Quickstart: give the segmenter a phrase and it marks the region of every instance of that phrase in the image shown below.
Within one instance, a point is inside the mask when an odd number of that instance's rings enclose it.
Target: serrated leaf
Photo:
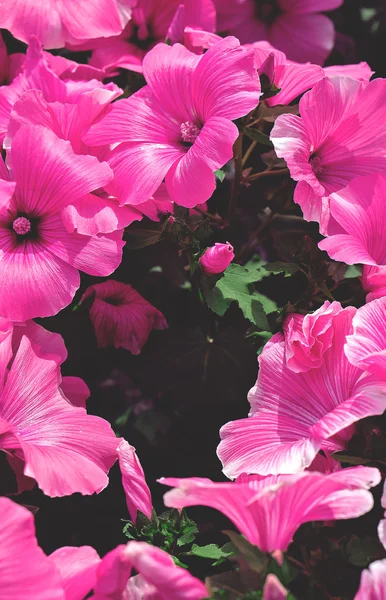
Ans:
[[[252,140],[260,144],[261,145],[273,148],[273,144],[270,139],[268,135],[264,134],[262,131],[255,129],[249,128],[245,128],[244,133]]]
[[[300,270],[300,266],[295,263],[278,261],[266,264],[264,267],[269,273],[277,274],[284,273],[285,277],[289,277]]]
[[[177,539],[177,546],[181,547],[182,546],[189,544],[193,542],[197,532],[198,534],[198,529],[196,525],[192,524],[190,528],[181,536]]]
[[[236,264],[232,264],[226,270],[223,275],[212,288],[206,287],[204,290],[206,301],[210,309],[220,316],[223,316],[233,302],[237,302],[245,317],[262,330],[269,330],[269,325],[267,319],[266,314],[276,309],[276,304],[265,296],[257,292],[251,285],[253,283],[262,279],[264,275],[259,271],[259,267],[250,271],[246,268]]]
[[[203,558],[214,560],[218,560],[221,558],[225,558],[234,554],[234,551],[227,552],[215,544],[214,543],[204,546],[199,546],[194,543],[191,549],[191,554]]]

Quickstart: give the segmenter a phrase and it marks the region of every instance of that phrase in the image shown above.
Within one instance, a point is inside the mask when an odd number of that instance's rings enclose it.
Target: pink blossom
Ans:
[[[316,64],[323,64],[333,48],[335,39],[334,26],[330,19],[320,13],[324,11],[330,11],[340,7],[344,0],[279,0],[275,2],[260,0],[216,0],[218,23],[218,31],[225,30],[239,38],[242,43],[251,43],[261,40],[267,40],[275,47],[285,53],[289,59],[300,62],[310,61]]]
[[[253,52],[241,47],[235,38],[227,38],[210,48],[204,56],[196,56],[178,43],[171,47],[165,44],[159,44],[143,59],[144,74],[148,85],[129,98],[115,103],[106,117],[93,125],[85,138],[85,143],[100,145],[111,143],[123,142],[113,150],[109,162],[114,172],[114,181],[106,188],[123,203],[136,205],[150,198],[164,179],[171,199],[178,204],[191,208],[206,201],[215,189],[215,171],[226,163],[232,156],[232,146],[238,135],[238,130],[233,120],[246,114],[258,104],[260,93],[259,83],[254,64]]]
[[[11,82],[21,70],[25,59],[24,55],[20,53],[16,53],[8,55],[6,46],[3,39],[1,32],[0,33],[0,84],[7,84]]]
[[[97,582],[94,588],[93,600],[124,600],[128,598],[167,600],[200,600],[208,597],[208,592],[204,584],[193,576],[186,570],[175,565],[172,557],[162,550],[143,542],[131,541],[126,546],[120,545],[104,557],[97,571]],[[132,568],[138,572],[139,576],[130,578]]]
[[[203,270],[206,275],[213,275],[222,273],[231,263],[235,256],[232,245],[227,242],[226,244],[219,243],[215,243],[215,245],[207,249],[204,254],[200,257],[199,261]]]
[[[2,497],[0,501],[0,508],[2,517],[0,525],[0,600],[65,600],[65,597],[58,572],[50,560],[39,547],[36,540],[34,522],[32,513],[25,508],[18,505],[9,499]]]
[[[93,589],[96,581],[96,572],[101,560],[95,549],[88,546],[80,547],[62,547],[51,554],[49,558],[54,564],[60,574],[61,583],[65,596],[65,600],[84,600],[85,596]]]
[[[60,364],[63,360],[62,348],[63,342],[58,334],[51,334],[33,323],[15,327],[8,321],[0,318],[0,448],[6,452],[18,478],[19,491],[30,488],[28,478],[35,480],[44,493],[50,496],[62,496],[77,492],[88,494],[101,491],[108,483],[107,472],[116,459],[117,440],[107,421],[87,414],[85,409],[75,407],[64,395],[61,385]],[[44,339],[47,345],[44,352]]]
[[[135,448],[122,438],[117,450],[120,469],[122,474],[122,482],[126,497],[127,506],[131,519],[135,524],[138,510],[141,512],[151,520],[152,512],[152,500],[150,490],[146,483],[144,472],[141,464],[136,454]]]
[[[42,43],[45,48],[61,48],[67,43],[80,43],[92,38],[113,36],[120,33],[130,18],[130,8],[131,2],[127,0],[87,0],[87,3],[80,3],[76,0],[64,0],[59,3],[54,0],[15,0],[3,0],[0,6],[0,28],[8,29],[16,38],[28,43],[30,35],[35,35]]]
[[[165,329],[167,324],[163,314],[142,297],[132,286],[117,281],[109,280],[103,283],[90,286],[82,297],[81,302],[89,298],[93,301],[90,310],[90,318],[94,327],[99,348],[112,345],[116,348],[122,347],[128,350],[133,354],[139,354],[147,341],[151,331],[155,329]]]
[[[354,600],[384,600],[385,596],[386,566],[386,559],[376,561],[370,564],[368,568],[362,571],[359,590],[355,596]]]
[[[326,76],[330,77],[337,76],[341,76],[350,77],[360,81],[369,81],[374,73],[371,69],[367,62],[359,62],[361,63],[342,65],[336,65],[324,67],[323,71]]]
[[[360,308],[357,312],[353,320],[353,333],[347,337],[345,348],[345,354],[351,363],[380,377],[386,379],[386,298],[382,298],[373,301]]]
[[[75,155],[68,141],[60,140],[53,132],[39,126],[27,126],[19,129],[12,142],[12,149],[7,155],[7,160],[10,165],[13,181],[9,181],[9,176],[4,165],[0,163],[0,183],[4,192],[0,207],[0,268],[3,274],[2,289],[0,296],[0,314],[18,322],[38,316],[51,316],[70,303],[80,283],[79,269],[93,275],[107,275],[113,272],[120,263],[123,244],[121,231],[103,235],[88,236],[66,231],[61,218],[61,210],[70,202],[74,202],[106,184],[113,177],[107,163],[99,163],[95,157]]]
[[[67,376],[62,378],[61,389],[64,395],[71,404],[78,407],[86,409],[86,401],[90,395],[90,391],[88,387],[83,380],[77,377]]]
[[[321,473],[308,471],[294,475],[284,475],[264,477],[241,475],[235,482],[223,483],[215,483],[208,479],[194,478],[183,479],[163,478],[159,482],[176,488],[164,494],[164,502],[166,506],[180,509],[189,506],[207,506],[216,509],[225,514],[248,540],[265,552],[285,551],[300,525],[309,521],[353,518],[370,511],[373,506],[373,496],[368,490],[380,482],[381,476],[377,469],[362,467],[354,467],[326,475]]]
[[[0,88],[0,138],[2,142],[7,130],[9,119],[13,105],[19,100],[26,91],[31,89],[40,90],[46,102],[56,102],[76,104],[83,93],[100,88],[119,95],[121,91],[118,87],[111,83],[106,86],[101,82],[87,76],[87,80],[78,80],[76,73],[63,80],[61,78],[65,72],[60,76],[56,74],[57,66],[57,61],[52,62],[52,57],[47,59],[49,53],[43,53],[40,42],[35,38],[31,36],[23,68],[19,75],[13,80],[11,84]],[[86,77],[84,70],[80,74]],[[49,63],[55,67],[50,68]]]
[[[327,233],[330,216],[329,195],[347,186],[356,176],[377,172],[386,172],[386,80],[378,79],[368,82],[355,80],[350,77],[329,77],[320,81],[301,98],[299,108],[301,117],[293,115],[280,115],[276,121],[271,136],[277,155],[286,160],[292,178],[298,181],[295,191],[294,200],[301,206],[305,219],[318,221],[323,234]]]
[[[323,362],[319,368],[313,368],[306,372],[295,373],[286,366],[286,340],[282,334],[276,334],[265,346],[259,359],[260,369],[256,384],[249,393],[251,409],[249,418],[228,423],[219,431],[222,439],[218,449],[218,454],[223,463],[225,474],[230,478],[244,472],[262,475],[299,472],[311,464],[320,449],[331,452],[345,449],[353,433],[353,426],[358,420],[371,415],[382,414],[386,407],[386,382],[375,377],[349,362],[344,352],[346,337],[353,332],[352,321],[357,309],[349,307],[336,314],[331,323],[333,332],[332,345],[323,353]]]
[[[285,319],[283,326],[285,341],[285,353],[286,367],[297,373],[308,371],[313,368],[319,368],[323,363],[323,355],[331,346],[333,342],[334,332],[333,322],[335,317],[343,310],[340,304],[337,302],[330,303],[326,301],[320,308],[313,313],[305,315],[293,313],[289,314]]]
[[[168,32],[168,38],[172,43],[181,42],[190,50],[198,54],[202,54],[203,50],[211,46],[209,40],[218,41],[222,39],[215,34],[216,28],[216,10],[213,0],[186,0],[178,6]]]
[[[281,583],[280,581],[274,574],[270,573],[267,577],[264,587],[263,594],[263,600],[286,600],[288,596],[288,592]]]
[[[319,243],[319,247],[327,252],[335,260],[340,260],[349,264],[363,264],[371,266],[386,266],[386,235],[384,224],[386,217],[385,203],[386,195],[385,187],[386,183],[386,175],[381,173],[372,173],[374,174],[356,178],[345,188],[330,196],[330,207],[331,215],[335,225],[333,230],[327,230],[328,237]]]
[[[380,298],[386,296],[386,267],[379,267],[364,265],[361,280],[364,291],[367,292],[366,301],[369,302],[375,299]]]

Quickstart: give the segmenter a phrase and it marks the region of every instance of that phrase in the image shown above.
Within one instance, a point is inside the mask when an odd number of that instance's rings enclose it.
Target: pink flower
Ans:
[[[121,93],[120,89],[112,83],[104,86],[102,82],[90,78],[90,74],[85,72],[86,64],[77,76],[77,71],[71,74],[67,68],[67,76],[65,71],[59,75],[55,72],[60,70],[55,57],[48,58],[49,54],[43,52],[40,42],[36,38],[31,37],[25,58],[23,68],[19,75],[13,80],[11,84],[0,88],[0,136],[1,142],[6,133],[12,108],[16,101],[20,99],[25,92],[32,89],[41,91],[45,100],[49,102],[56,102],[76,104],[83,93],[100,88],[110,92],[110,97],[114,92],[115,97]],[[81,74],[86,80],[77,80]]]
[[[367,292],[366,301],[369,302],[375,299],[380,298],[386,296],[386,267],[377,267],[366,265],[364,265],[361,280],[363,287],[364,291]]]
[[[42,43],[45,48],[61,48],[67,43],[80,43],[92,38],[113,36],[120,33],[130,18],[130,2],[126,0],[87,0],[87,4],[80,3],[76,0],[64,0],[59,3],[54,0],[17,0],[17,4],[12,0],[3,0],[0,6],[0,28],[8,29],[16,38],[28,43],[30,35],[35,35]]]
[[[13,139],[11,152],[7,153],[7,160],[11,167],[13,181],[9,181],[9,176],[4,165],[0,163],[0,172],[3,194],[0,204],[0,269],[3,274],[0,298],[0,314],[18,322],[38,316],[51,316],[70,303],[80,283],[79,269],[93,275],[107,275],[113,272],[120,263],[123,244],[121,230],[107,235],[86,236],[66,231],[61,216],[62,209],[70,202],[74,202],[104,185],[113,177],[107,163],[99,163],[95,157],[75,155],[68,141],[61,140],[48,129],[37,126],[21,127]]]
[[[333,24],[330,19],[319,13],[336,9],[342,4],[344,0],[278,0],[274,2],[262,0],[216,0],[218,20],[218,30],[224,30],[237,36],[242,43],[251,43],[261,40],[267,40],[275,47],[284,52],[288,58],[299,62],[310,61],[317,64],[323,64],[333,48],[335,39],[335,33]]]
[[[281,583],[280,581],[274,574],[270,573],[267,577],[264,587],[263,594],[263,600],[286,600],[288,596],[288,592]]]
[[[131,519],[135,524],[138,510],[150,519],[153,511],[151,493],[146,483],[144,472],[141,464],[136,454],[135,448],[126,441],[122,438],[117,450],[120,469],[122,474],[122,482],[126,497],[127,506]]]
[[[327,252],[335,260],[340,260],[349,264],[359,263],[371,266],[386,266],[386,233],[383,225],[386,218],[385,202],[386,198],[386,175],[381,173],[373,174],[356,178],[345,188],[330,196],[330,207],[331,215],[335,225],[333,230],[327,231],[328,237],[319,243],[319,247]]]
[[[307,93],[302,97],[299,107],[301,117],[293,115],[280,115],[276,121],[271,136],[277,155],[286,160],[292,178],[299,182],[296,187],[294,199],[301,206],[305,219],[319,221],[323,235],[327,232],[330,216],[329,195],[347,186],[356,176],[380,171],[386,173],[386,80],[378,79],[369,82],[357,81],[349,77],[329,77],[320,81]]]
[[[114,181],[106,189],[118,198],[122,204],[138,204],[150,198],[164,179],[170,198],[178,204],[191,208],[206,201],[215,189],[215,171],[226,163],[232,156],[232,146],[238,135],[238,130],[233,120],[246,114],[258,104],[260,93],[259,83],[254,64],[253,51],[242,48],[236,38],[226,38],[211,48],[201,57],[190,52],[178,43],[171,47],[165,44],[158,44],[146,57],[143,64],[145,77],[148,85],[129,98],[115,103],[106,117],[93,125],[85,138],[85,143],[98,145],[123,142],[113,150],[109,162],[114,172]]]
[[[60,574],[61,584],[64,591],[64,596],[65,600],[83,600],[94,587],[96,580],[96,572],[101,560],[95,549],[88,546],[80,547],[62,547],[49,555],[49,560],[53,563]]]
[[[61,385],[60,364],[65,359],[63,342],[58,334],[52,334],[33,323],[14,328],[9,321],[0,318],[0,447],[10,458],[10,464],[16,471],[20,491],[31,487],[25,478],[35,479],[43,492],[51,497],[67,495],[77,492],[88,494],[101,491],[108,483],[107,472],[116,460],[117,439],[106,420],[86,414],[85,409],[76,407],[65,397]]]
[[[312,314],[302,315],[293,313],[288,315],[285,319],[283,326],[285,342],[285,353],[286,367],[297,373],[308,371],[313,368],[319,368],[323,363],[323,358],[324,354],[331,346],[333,342],[334,332],[333,324],[335,315],[337,315],[343,310],[340,304],[337,302],[330,303],[326,301],[322,306]]]
[[[376,561],[370,564],[368,568],[362,571],[359,590],[355,596],[354,600],[384,600],[385,594],[386,568],[386,559]]]
[[[0,84],[7,84],[11,82],[16,76],[20,71],[24,62],[25,58],[24,54],[16,53],[8,55],[6,46],[3,39],[1,32],[0,34]]]
[[[116,348],[122,347],[128,350],[133,354],[139,354],[148,339],[152,329],[167,329],[167,323],[162,313],[153,306],[129,285],[116,281],[110,280],[103,283],[90,286],[82,297],[81,302],[91,297],[93,301],[90,310],[90,318],[94,327],[99,348],[112,345]]]
[[[126,546],[120,545],[104,557],[97,571],[97,582],[94,588],[93,600],[124,600],[130,598],[138,598],[164,600],[200,600],[208,597],[208,592],[204,584],[184,569],[176,566],[171,556],[162,550],[143,542],[131,541]],[[130,578],[132,568],[138,572],[139,576]],[[141,594],[137,591],[141,589]]]
[[[33,514],[25,508],[18,505],[9,499],[2,497],[0,501],[0,508],[2,517],[0,525],[0,599],[23,600],[65,600],[65,598],[58,571],[50,560],[38,546],[35,534]]]
[[[249,401],[251,405],[250,417],[226,424],[220,431],[222,440],[218,449],[218,454],[223,463],[225,474],[230,478],[244,472],[262,475],[299,472],[311,464],[320,449],[332,452],[344,449],[353,432],[353,426],[358,420],[371,415],[382,414],[386,407],[386,381],[375,377],[349,362],[344,352],[346,337],[353,332],[352,321],[357,309],[349,307],[336,314],[331,323],[333,335],[330,347],[324,351],[322,365],[305,372],[295,373],[286,366],[286,338],[281,334],[276,334],[265,346],[259,359],[260,369],[256,384],[249,393]]]
[[[235,482],[225,483],[214,483],[208,479],[194,478],[182,479],[162,478],[159,482],[176,488],[164,494],[164,502],[166,506],[180,509],[190,506],[206,506],[216,509],[225,514],[249,541],[265,552],[285,551],[300,525],[306,522],[354,518],[370,511],[373,506],[373,498],[368,489],[377,485],[382,478],[377,468],[355,467],[327,475],[316,472],[305,472],[295,475],[284,475],[264,477],[242,475]]]
[[[172,22],[169,28],[167,37],[173,43],[179,42],[184,44],[190,50],[198,54],[202,54],[204,48],[208,48],[211,44],[207,45],[205,40],[215,40],[220,42],[221,38],[215,34],[216,28],[216,10],[213,0],[186,0],[179,5],[176,11]]]
[[[232,245],[227,242],[226,244],[217,243],[213,246],[207,249],[204,254],[200,257],[199,261],[203,270],[206,275],[213,275],[222,273],[231,263],[235,256]]]
[[[350,362],[355,365],[376,375],[381,378],[386,379],[386,298],[382,298],[373,301],[360,308],[357,312],[353,320],[353,333],[347,337],[345,348],[345,353]]]

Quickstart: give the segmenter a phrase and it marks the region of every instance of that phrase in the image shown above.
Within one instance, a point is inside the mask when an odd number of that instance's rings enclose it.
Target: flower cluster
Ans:
[[[0,446],[3,467],[13,480],[17,495],[37,488],[48,498],[99,493],[109,485],[109,469],[119,467],[130,523],[124,530],[130,539],[101,556],[90,546],[64,546],[47,555],[38,544],[32,512],[17,499],[0,496],[0,599],[35,600],[188,600],[231,597],[274,599],[300,592],[285,560],[302,569],[300,577],[314,577],[315,557],[303,565],[290,546],[308,523],[319,522],[321,530],[386,507],[386,487],[379,507],[371,490],[383,481],[382,459],[362,458],[351,449],[368,425],[373,435],[386,408],[386,79],[375,78],[368,63],[324,66],[333,51],[336,35],[331,13],[343,6],[343,0],[3,0],[0,4],[0,28],[8,31],[0,41]],[[125,415],[102,418],[85,382],[73,372],[72,353],[79,354],[76,364],[89,360],[81,341],[89,328],[95,353],[121,365],[134,364],[134,379],[166,378],[164,365],[175,342],[175,312],[186,326],[189,310],[181,309],[183,294],[189,294],[189,307],[199,305],[190,343],[204,349],[202,388],[209,382],[212,396],[218,393],[208,368],[219,352],[239,365],[244,354],[234,356],[219,342],[229,334],[232,310],[250,322],[246,342],[266,341],[258,358],[258,377],[248,396],[251,411],[233,410],[220,398],[222,429],[217,453],[229,482],[200,477],[162,477],[157,481],[172,488],[164,496],[164,505],[172,510],[157,516],[143,467],[123,432],[131,415],[147,414],[146,401],[135,403],[127,390]],[[210,507],[222,513],[240,533],[228,532],[232,545],[199,547],[192,542],[201,532],[181,509],[192,506]],[[386,597],[386,519],[380,520],[376,542],[382,551],[358,573],[356,600]],[[178,424],[181,409],[172,404],[169,380],[156,400],[168,405],[172,418],[164,420],[160,414],[138,429],[152,444],[160,431]],[[228,561],[229,580],[213,577],[204,581],[190,573],[183,561],[192,556],[215,559],[215,567]],[[306,277],[303,297],[277,298],[271,282]],[[292,222],[303,231],[301,244],[291,244]],[[184,389],[194,384],[190,367],[181,370]],[[138,270],[132,253],[143,248],[144,262]],[[66,346],[68,329],[76,339],[68,356]],[[154,262],[147,250],[159,242]],[[363,270],[350,277],[348,264]],[[158,293],[163,285],[168,291],[167,302]],[[147,284],[158,273],[158,286]],[[276,222],[275,234],[266,234]]]

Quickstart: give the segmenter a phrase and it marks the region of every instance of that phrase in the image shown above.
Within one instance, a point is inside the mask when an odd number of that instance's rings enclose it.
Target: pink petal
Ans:
[[[299,62],[304,62],[305,58],[312,63],[322,65],[333,49],[335,38],[335,33],[334,26],[331,20],[324,15],[299,13],[294,11],[294,14],[286,13],[277,18],[272,26],[269,40],[273,46],[278,47],[292,60]]]
[[[87,4],[80,3],[76,0],[67,0],[61,4],[60,12],[63,24],[71,36],[77,40],[86,40],[91,38],[106,37],[120,34],[123,28],[117,6],[116,0],[87,0]]]
[[[386,322],[386,297],[373,301],[360,308],[353,320],[354,329],[353,334],[347,337],[347,341],[345,347],[345,353],[350,362],[382,378],[386,376],[386,339],[384,331],[384,327]]]
[[[370,564],[368,569],[362,571],[360,586],[354,600],[383,600],[384,596],[386,575],[386,559],[376,561]]]
[[[92,548],[88,546],[80,547],[63,547],[50,554],[49,559],[53,562],[60,574],[66,600],[83,600],[86,595],[91,591],[95,584],[96,580],[96,571],[101,560],[97,552]]]
[[[30,35],[36,35],[46,48],[55,48],[63,47],[65,42],[65,37],[57,3],[53,0],[47,0],[37,3],[30,0],[4,0],[0,7],[0,27],[10,30],[16,38],[28,43]]]
[[[6,498],[0,498],[0,503],[2,518],[2,524],[0,530],[0,568],[1,572],[0,587],[0,597],[5,600],[61,600],[65,599],[58,571],[37,544],[33,516],[29,511]]]
[[[152,502],[151,493],[146,483],[144,472],[140,462],[136,454],[135,448],[122,439],[118,447],[118,458],[122,476],[122,482],[126,497],[127,506],[131,519],[135,524],[138,510],[150,519],[152,515]]]
[[[333,10],[340,7],[343,3],[343,0],[278,0],[279,6],[284,10],[298,14],[308,14],[318,12],[324,12]]]
[[[90,391],[88,387],[82,379],[78,377],[68,376],[62,378],[61,389],[64,395],[71,405],[85,409],[86,409],[86,401],[90,395]]]
[[[286,600],[288,595],[288,591],[284,587],[279,580],[274,574],[268,574],[264,587],[263,594],[263,600]]]
[[[112,39],[108,47],[96,48],[93,52],[89,64],[99,69],[102,69],[111,76],[118,74],[120,69],[125,69],[139,73],[143,72],[142,64],[146,51],[132,43],[119,39]]]
[[[238,40],[233,37],[227,37],[210,48],[200,60],[194,72],[192,79],[192,96],[195,108],[202,122],[214,116],[234,120],[247,114],[257,106],[261,95],[260,82],[256,72],[253,50],[241,46]]]
[[[14,328],[10,321],[0,316],[0,394],[3,389],[5,381],[6,376],[8,371],[8,365],[12,357],[12,340]]]
[[[341,65],[335,65],[326,67],[325,66],[323,70],[326,76],[330,77],[335,76],[348,76],[358,80],[369,81],[374,73],[366,62],[361,62],[357,64]]]

